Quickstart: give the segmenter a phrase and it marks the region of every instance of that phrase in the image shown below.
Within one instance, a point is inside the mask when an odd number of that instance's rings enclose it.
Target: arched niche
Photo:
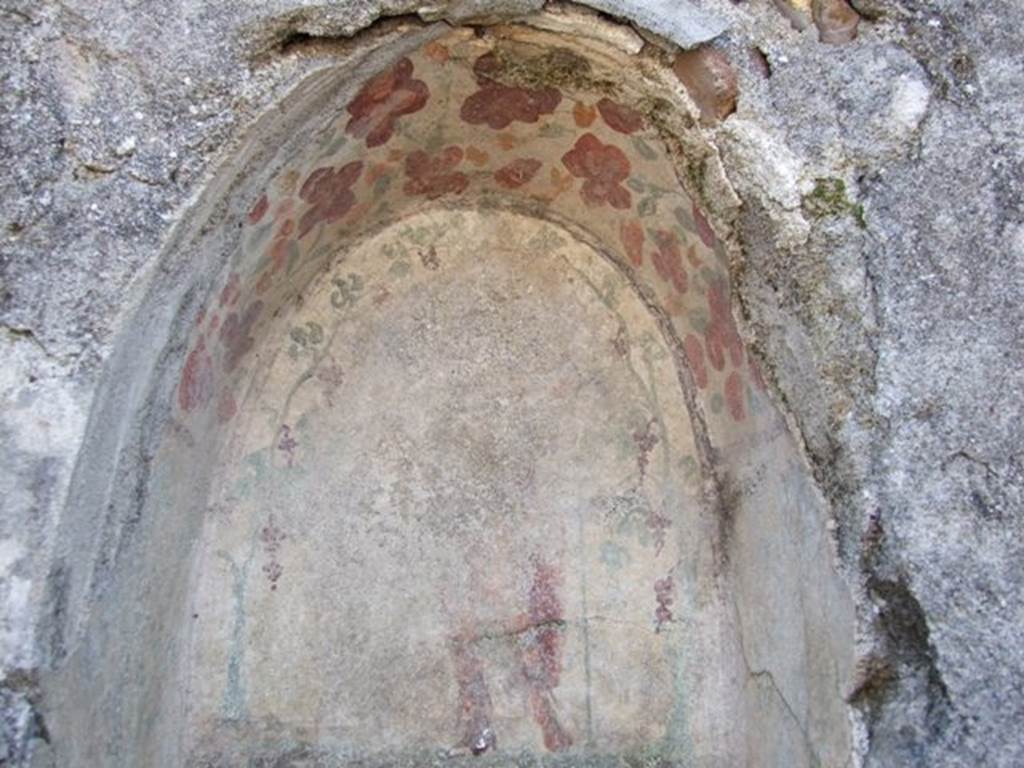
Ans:
[[[131,511],[94,536],[73,519],[63,532],[67,545],[81,538],[88,577],[64,575],[74,614],[64,623],[50,691],[61,725],[54,737],[69,765],[384,764],[525,760],[577,765],[840,764],[851,748],[843,691],[851,656],[852,608],[832,565],[824,506],[737,330],[731,308],[726,251],[680,179],[687,102],[670,71],[604,41],[513,25],[481,30],[455,28],[382,43],[363,66],[321,70],[297,91],[304,119],[282,128],[270,115],[249,140],[249,156],[212,181],[188,242],[197,249],[156,277],[179,287],[139,313],[167,339],[140,373],[127,336],[115,361],[105,414],[115,414],[118,388],[145,404],[135,437],[107,447],[98,436],[78,480],[115,510],[131,488]],[[142,461],[117,458],[140,445]]]

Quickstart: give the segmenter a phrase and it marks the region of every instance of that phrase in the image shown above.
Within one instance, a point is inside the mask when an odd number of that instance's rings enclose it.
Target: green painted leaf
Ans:
[[[602,282],[602,299],[605,304],[614,310],[618,304],[618,289],[619,285],[617,276],[607,275]]]
[[[546,228],[532,237],[526,244],[531,251],[538,253],[548,253],[564,246],[566,242],[561,236]]]
[[[268,248],[255,262],[251,271],[252,274],[257,274],[261,272],[269,266],[271,261]]]
[[[618,570],[630,561],[629,554],[625,549],[614,542],[609,540],[603,543],[600,550],[600,559],[605,565],[614,570]]]
[[[645,141],[638,136],[632,138],[632,143],[638,154],[645,159],[651,161],[657,160],[659,157],[658,153]]]
[[[316,261],[327,255],[331,247],[329,243],[325,243],[311,252],[308,257],[308,261]]]
[[[337,277],[332,278],[331,283],[337,288],[331,295],[331,303],[336,309],[340,309],[354,305],[359,300],[364,286],[363,279],[358,274],[350,273],[347,278]]]
[[[558,138],[567,135],[570,131],[565,127],[554,122],[549,122],[542,126],[537,133],[540,136],[544,138]]]
[[[691,233],[696,231],[695,223],[690,212],[682,207],[678,207],[673,210],[673,213],[680,224],[684,229]]]
[[[439,131],[435,131],[429,136],[424,144],[424,150],[430,154],[436,154],[444,147],[445,141],[444,135]]]
[[[377,179],[374,185],[373,192],[376,197],[378,197],[386,193],[390,187],[394,178],[392,174],[386,174]]]
[[[626,184],[629,188],[638,193],[643,193],[646,188],[644,181],[636,177],[631,177],[626,180]]]
[[[323,136],[317,144],[317,149],[322,150],[329,146],[332,141],[336,138],[336,130],[333,128],[325,131]]]
[[[686,481],[692,481],[698,477],[699,469],[696,459],[690,455],[686,455],[679,462],[680,466],[683,470]]]
[[[398,260],[392,264],[388,271],[393,277],[405,277],[411,270],[411,265],[406,260]]]
[[[650,216],[656,213],[657,209],[657,203],[655,197],[646,197],[641,200],[637,207],[638,215],[642,217]]]
[[[709,318],[703,310],[692,310],[688,316],[691,324],[696,331],[702,334],[706,332],[709,322]]]
[[[320,158],[325,158],[336,154],[347,142],[346,135],[342,134],[330,144]]]
[[[309,321],[305,326],[309,329],[308,336],[309,344],[318,345],[324,340],[324,332],[321,325],[313,321]]]
[[[289,243],[288,250],[288,257],[287,261],[286,274],[291,274],[291,273],[298,262],[300,254],[300,250],[297,242],[293,240]]]
[[[719,393],[715,393],[711,399],[711,408],[713,413],[717,414],[721,412],[724,404],[723,396]]]
[[[258,250],[267,237],[273,226],[274,221],[268,221],[255,229],[246,242],[245,250],[248,252],[254,252]]]
[[[418,245],[425,245],[430,238],[431,232],[427,227],[420,226],[413,229],[408,235],[409,239]]]

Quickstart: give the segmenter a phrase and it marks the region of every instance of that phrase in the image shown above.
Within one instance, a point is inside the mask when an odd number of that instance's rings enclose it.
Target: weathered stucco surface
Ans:
[[[1024,718],[1021,425],[1024,138],[1020,123],[1024,10],[1015,2],[852,2],[861,18],[849,41],[848,17],[821,12],[840,3],[596,1],[592,6],[621,20],[633,20],[635,32],[552,5],[540,26],[670,65],[676,46],[710,43],[732,62],[738,107],[722,121],[697,127],[696,111],[665,124],[676,138],[689,194],[708,212],[729,256],[733,312],[789,430],[730,431],[716,445],[731,486],[718,489],[712,562],[723,564],[738,603],[720,619],[734,630],[721,655],[737,663],[748,738],[762,741],[733,746],[753,765],[847,745],[850,765],[1019,765],[1024,759],[1018,724]],[[172,655],[182,634],[195,633],[199,649],[230,656],[229,641],[193,629],[168,607],[206,596],[227,617],[235,604],[227,596],[250,539],[233,550],[218,534],[217,486],[185,451],[157,461],[197,310],[220,290],[236,234],[204,228],[210,221],[240,225],[269,177],[269,157],[310,142],[294,129],[345,105],[359,82],[389,62],[366,54],[376,44],[393,56],[447,31],[447,24],[497,22],[537,11],[541,1],[303,2],[1,2],[3,517],[0,520],[1,761],[36,765],[121,764],[117,744],[168,744],[160,714],[181,706],[181,691],[146,681],[188,679],[189,654]],[[284,723],[264,730],[291,744],[279,759],[337,759],[328,740],[315,746]],[[201,733],[176,746],[255,756],[255,736]],[[753,471],[747,445],[757,434],[776,436],[779,466]],[[216,577],[177,579],[178,564],[160,558],[173,541]],[[856,611],[857,623],[832,622],[849,598],[829,578],[833,553]],[[286,593],[293,539],[283,539],[279,595]],[[750,516],[759,499],[790,500],[760,520]],[[288,613],[254,610],[255,618],[289,623]],[[492,652],[523,670],[512,647]],[[808,671],[836,664],[835,680]],[[538,737],[512,728],[518,747]],[[123,691],[138,711],[119,711]],[[820,32],[824,18],[848,19]],[[706,735],[731,723],[703,723]]]
[[[244,739],[225,733],[225,723],[244,719],[243,733],[275,727],[292,738],[345,744],[356,753],[468,752],[491,741],[513,753],[586,742],[597,753],[635,752],[683,734],[670,732],[679,703],[673,691],[700,677],[678,658],[684,644],[691,659],[698,653],[691,632],[672,618],[691,615],[711,585],[694,570],[666,589],[660,622],[656,587],[679,561],[697,562],[702,543],[691,430],[668,350],[642,304],[599,255],[575,248],[554,229],[513,215],[457,213],[415,217],[365,243],[307,294],[301,314],[267,335],[281,350],[259,352],[269,370],[256,369],[244,400],[215,496],[222,513],[207,522],[196,585],[190,732],[245,755]],[[639,468],[634,442],[654,418],[662,438]],[[670,532],[650,524],[655,510],[686,509]],[[230,598],[245,569],[256,569],[243,606]],[[356,274],[363,289],[339,307],[336,281],[349,283]],[[626,326],[633,349],[618,356],[611,343]],[[428,240],[420,259],[410,238]],[[310,670],[327,685],[301,681]],[[538,675],[536,656],[554,669]],[[283,437],[270,413],[288,423]],[[505,244],[522,238],[526,251]]]

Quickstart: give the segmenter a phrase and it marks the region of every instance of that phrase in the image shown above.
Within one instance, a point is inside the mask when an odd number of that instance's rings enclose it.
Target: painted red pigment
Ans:
[[[492,726],[493,714],[493,707],[483,670],[483,666],[473,647],[473,636],[463,633],[450,639],[450,647],[459,693],[459,710],[458,717],[463,738],[460,745],[477,756],[497,747],[497,738]]]
[[[270,247],[269,252],[271,263],[271,274],[276,273],[285,267],[287,259],[290,243],[291,241],[286,237],[280,237],[275,239]]]
[[[645,238],[643,227],[640,221],[636,219],[629,219],[622,222],[620,226],[620,238],[626,253],[631,263],[637,267],[641,266],[643,262],[643,246]]]
[[[646,424],[642,430],[636,430],[633,435],[633,440],[638,450],[637,462],[641,477],[645,476],[646,470],[649,463],[651,453],[659,441],[658,437],[654,432],[654,419],[650,419]]]
[[[627,157],[619,148],[611,144],[605,144],[591,133],[586,133],[576,141],[573,149],[563,155],[562,162],[573,176],[584,179],[580,194],[586,205],[593,207],[607,204],[616,209],[625,210],[631,208],[632,200],[629,190],[621,185],[628,177],[631,171],[631,166]]]
[[[535,556],[533,560],[534,572],[528,598],[528,627],[520,636],[520,650],[523,672],[529,692],[529,705],[533,718],[541,730],[545,747],[552,752],[563,751],[573,744],[572,736],[559,722],[555,708],[554,690],[558,687],[560,680],[563,633],[563,609],[557,592],[562,578],[556,567]]]
[[[251,224],[255,224],[259,222],[268,210],[269,206],[269,202],[267,197],[264,193],[253,206],[249,212],[248,219]]]
[[[346,126],[346,133],[365,140],[366,146],[370,148],[384,144],[391,138],[397,122],[401,116],[415,113],[425,106],[429,98],[429,89],[425,82],[412,77],[414,69],[412,62],[403,56],[391,69],[372,77],[363,87],[347,108],[351,117]]]
[[[262,295],[271,287],[273,280],[273,274],[271,270],[266,270],[261,275],[255,287],[255,290],[258,295]]]
[[[705,334],[705,341],[709,360],[715,369],[721,371],[725,365],[725,352],[729,353],[733,366],[741,365],[744,358],[742,341],[736,328],[732,315],[725,282],[720,280],[709,285],[707,296],[710,318]]]
[[[352,188],[361,176],[364,166],[363,161],[353,161],[336,169],[332,167],[321,167],[313,171],[303,184],[299,192],[299,197],[311,206],[303,215],[299,224],[297,238],[301,239],[319,223],[336,221],[345,215],[356,204],[356,198]]]
[[[515,160],[495,171],[494,178],[499,185],[509,189],[514,189],[522,186],[532,180],[542,166],[542,161],[531,158],[521,158]]]
[[[597,111],[593,106],[589,106],[582,102],[577,101],[574,106],[573,113],[575,123],[578,127],[585,128],[589,127],[594,121],[597,115]]]
[[[707,388],[708,383],[708,375],[704,359],[703,345],[697,336],[693,334],[688,334],[684,341],[684,348],[692,372],[694,377],[695,384],[701,389]]]
[[[632,134],[644,126],[643,116],[637,111],[627,106],[618,103],[606,98],[602,98],[597,103],[597,108],[606,124],[614,130],[624,134]]]
[[[715,241],[715,235],[706,218],[696,205],[695,203],[692,207],[692,215],[696,225],[698,233],[703,243],[710,248],[714,247]]]
[[[671,573],[662,579],[657,580],[654,584],[654,590],[656,602],[655,618],[656,624],[656,632],[660,632],[663,625],[673,620],[673,614],[671,608],[674,601],[674,587]]]
[[[243,312],[231,312],[225,319],[219,331],[218,337],[224,349],[223,363],[225,371],[229,372],[233,370],[254,345],[254,339],[251,334],[254,325],[263,309],[263,302],[258,300],[250,303]]]
[[[474,72],[480,89],[468,97],[461,107],[460,116],[466,122],[474,125],[485,124],[493,130],[503,130],[514,122],[536,123],[542,115],[552,114],[561,101],[562,95],[556,88],[548,87],[531,88],[505,85],[492,78],[500,75],[503,66],[499,58],[493,53],[486,53],[474,62]]]
[[[759,391],[765,391],[766,385],[760,365],[757,362],[749,353],[748,356],[748,365],[752,381]]]
[[[195,348],[191,351],[186,359],[178,389],[178,403],[183,411],[188,412],[207,403],[213,394],[213,369],[211,357],[206,351],[204,339],[200,338]]]
[[[433,156],[422,150],[417,150],[406,156],[404,168],[407,180],[404,186],[405,193],[409,195],[424,195],[429,199],[435,199],[447,194],[458,194],[464,191],[469,184],[469,178],[463,173],[455,170],[464,158],[463,150],[457,146],[448,146]]]
[[[654,540],[655,548],[655,556],[660,555],[664,547],[666,536],[666,531],[671,525],[670,519],[661,513],[652,509],[648,511],[645,519],[645,523]]]
[[[217,417],[219,422],[223,424],[231,420],[237,411],[237,404],[233,394],[230,389],[223,389],[219,397],[217,407]]]
[[[677,235],[673,232],[665,230],[658,230],[655,234],[655,242],[657,250],[651,257],[654,266],[658,274],[665,282],[670,282],[677,292],[681,294],[687,292],[688,282],[687,273],[683,265],[681,246]]]
[[[240,296],[240,277],[238,273],[231,273],[226,284],[222,289],[219,298],[219,305],[222,307],[226,305],[234,305]]]
[[[724,387],[724,394],[728,409],[732,418],[736,421],[740,421],[744,419],[746,414],[745,410],[743,384],[742,378],[738,372],[734,371],[727,378]]]
[[[333,407],[334,403],[333,398],[338,388],[343,384],[345,375],[342,367],[335,362],[329,365],[322,366],[317,372],[316,379],[320,382],[325,399],[329,407]]]

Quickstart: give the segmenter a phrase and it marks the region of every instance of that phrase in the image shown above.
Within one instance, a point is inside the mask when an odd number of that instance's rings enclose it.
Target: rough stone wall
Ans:
[[[744,205],[718,205],[720,231],[733,231],[735,284],[744,327],[835,511],[837,539],[850,584],[859,591],[861,674],[849,697],[863,725],[859,756],[868,765],[1016,765],[1024,761],[1017,725],[1024,717],[1024,654],[1016,631],[1024,620],[1020,425],[1024,230],[1021,36],[1024,8],[1011,0],[983,3],[855,0],[858,35],[847,43],[822,43],[834,3],[600,1],[593,7],[638,22],[649,40],[691,48],[709,40],[729,57],[740,81],[737,111],[707,134],[723,156],[726,178]],[[162,278],[155,258],[215,168],[253,121],[282,97],[318,54],[385,16],[418,12],[427,19],[488,20],[535,10],[541,0],[434,2],[361,0],[332,4],[282,0],[229,4],[187,0],[126,4],[107,0],[2,1],[0,11],[3,87],[0,91],[0,214],[2,245],[2,516],[0,522],[0,658],[3,668],[0,762],[18,763],[27,737],[47,738],[35,687],[38,669],[62,652],[47,630],[62,609],[53,532],[74,499],[66,497],[96,390],[116,335],[149,281]],[[702,187],[714,211],[717,178],[706,178]]]

